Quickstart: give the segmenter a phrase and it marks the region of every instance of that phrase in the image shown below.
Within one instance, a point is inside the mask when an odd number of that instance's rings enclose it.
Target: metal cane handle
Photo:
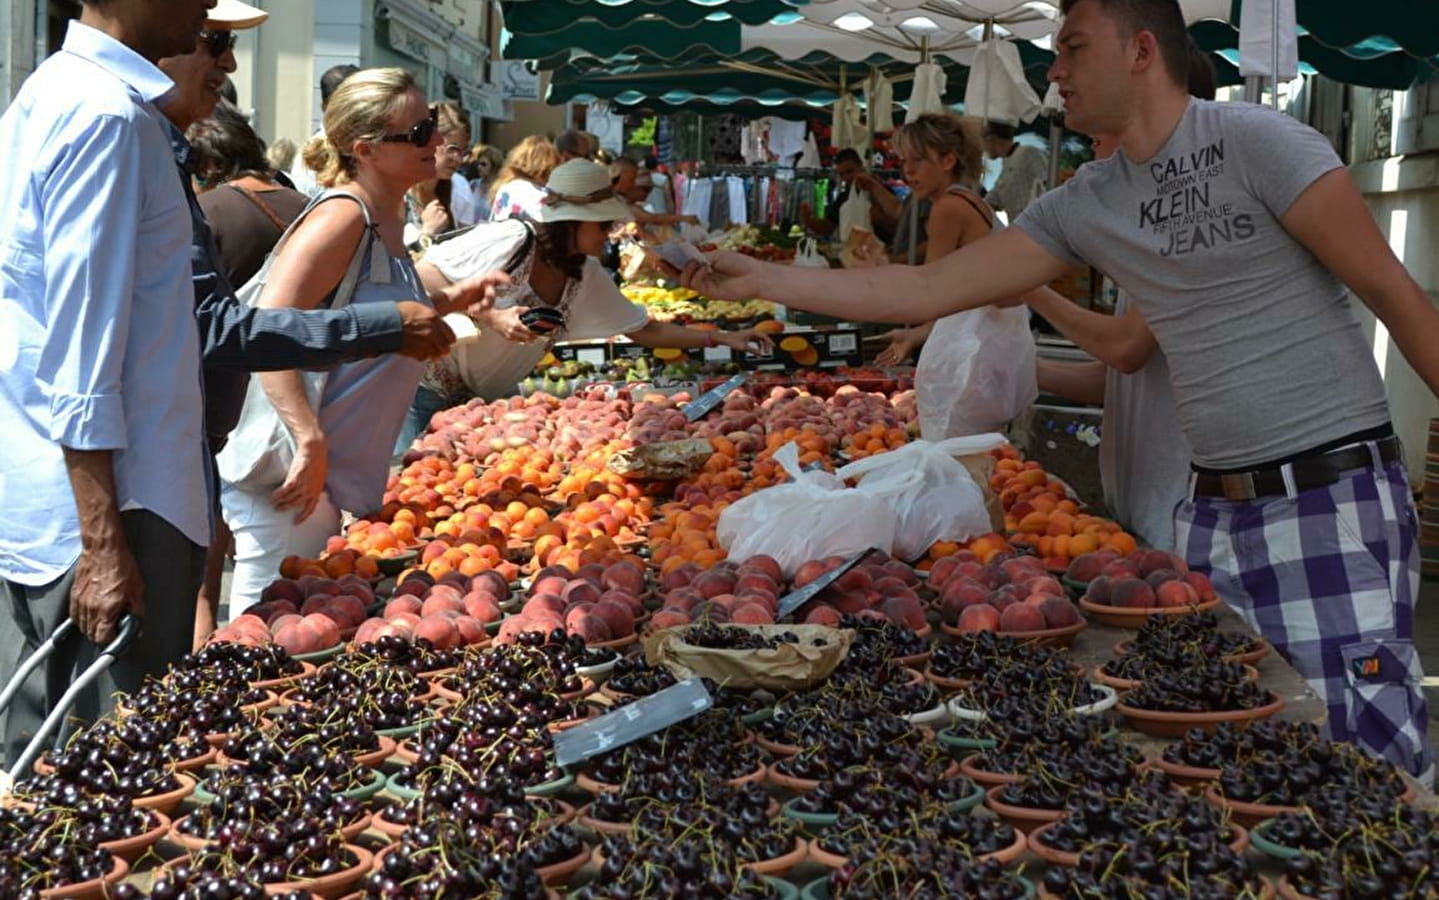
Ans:
[[[65,718],[81,691],[85,690],[105,671],[112,665],[117,655],[125,650],[139,633],[141,624],[138,617],[127,614],[122,617],[116,637],[103,649],[99,655],[72,683],[43,722],[9,772],[9,777],[12,783],[27,774],[48,738]],[[53,646],[57,636],[63,636],[58,628],[56,634],[47,642]],[[62,626],[71,624],[68,620]]]
[[[58,644],[66,638],[75,627],[73,620],[66,618],[49,636],[21,665],[10,681],[0,693],[0,712],[6,709],[30,674],[51,655]]]

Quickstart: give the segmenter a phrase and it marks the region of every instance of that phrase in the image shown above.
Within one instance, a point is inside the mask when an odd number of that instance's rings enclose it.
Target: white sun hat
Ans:
[[[234,30],[253,28],[261,24],[269,17],[269,13],[240,0],[218,0],[215,7],[208,12],[206,25],[222,26]]]
[[[608,168],[588,160],[576,159],[562,164],[554,169],[543,189],[545,195],[535,217],[541,222],[582,221],[602,222],[629,219],[631,215],[629,208],[622,200],[615,196]]]

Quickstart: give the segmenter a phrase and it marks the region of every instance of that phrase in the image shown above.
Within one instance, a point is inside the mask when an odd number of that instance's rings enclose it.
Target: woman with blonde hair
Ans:
[[[411,75],[400,68],[362,70],[344,81],[325,110],[325,140],[306,147],[306,161],[326,189],[305,210],[256,277],[265,279],[258,302],[261,307],[356,306],[405,296],[446,313],[468,307],[482,312],[493,300],[493,285],[507,278],[484,277],[426,292],[403,245],[403,195],[416,183],[434,178],[437,120]],[[386,482],[390,452],[425,364],[394,354],[343,364],[329,371],[317,403],[307,396],[306,384],[297,370],[261,374],[248,402],[270,403],[292,439],[293,455],[283,476],[269,473],[285,460],[232,441],[220,458],[222,472],[239,473],[222,487],[222,505],[236,541],[232,615],[256,602],[286,555],[315,556],[339,529],[342,509],[362,514],[379,507]],[[338,295],[353,258],[362,261],[349,296]]]
[[[445,102],[434,105],[434,109],[440,141],[435,151],[435,177],[416,184],[405,194],[406,244],[413,251],[423,250],[432,238],[447,231],[473,224],[475,220],[475,202],[466,179],[456,176],[465,158],[465,153],[470,141],[470,125],[463,111],[456,104]]]
[[[502,221],[519,214],[534,216],[538,211],[544,196],[543,186],[551,173],[561,162],[560,154],[553,143],[543,136],[534,135],[526,138],[511,150],[500,173],[496,178],[491,193],[492,200],[489,220],[493,222]]]
[[[904,178],[918,200],[927,200],[932,204],[927,223],[927,243],[922,263],[932,262],[988,234],[993,229],[994,213],[978,193],[983,170],[983,146],[978,123],[952,114],[925,114],[895,130],[893,145],[901,159]],[[875,359],[881,365],[896,365],[907,361],[929,336],[934,323],[889,332],[890,343]]]

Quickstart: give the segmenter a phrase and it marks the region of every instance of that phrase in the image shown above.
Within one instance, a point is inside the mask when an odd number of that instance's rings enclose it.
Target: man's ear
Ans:
[[[1154,34],[1150,31],[1141,29],[1137,31],[1131,41],[1132,64],[1131,71],[1136,74],[1145,71],[1160,62],[1159,48]]]

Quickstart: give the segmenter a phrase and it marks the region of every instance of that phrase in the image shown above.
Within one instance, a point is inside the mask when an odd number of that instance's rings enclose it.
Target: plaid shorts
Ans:
[[[1434,778],[1434,756],[1427,740],[1428,715],[1421,682],[1423,675],[1412,633],[1420,560],[1417,519],[1403,465],[1399,462],[1347,472],[1333,485],[1247,501],[1195,496],[1178,504],[1175,515],[1177,549],[1193,568],[1210,576],[1219,595],[1274,645],[1327,703],[1329,736],[1350,741],[1388,760],[1428,784]]]

